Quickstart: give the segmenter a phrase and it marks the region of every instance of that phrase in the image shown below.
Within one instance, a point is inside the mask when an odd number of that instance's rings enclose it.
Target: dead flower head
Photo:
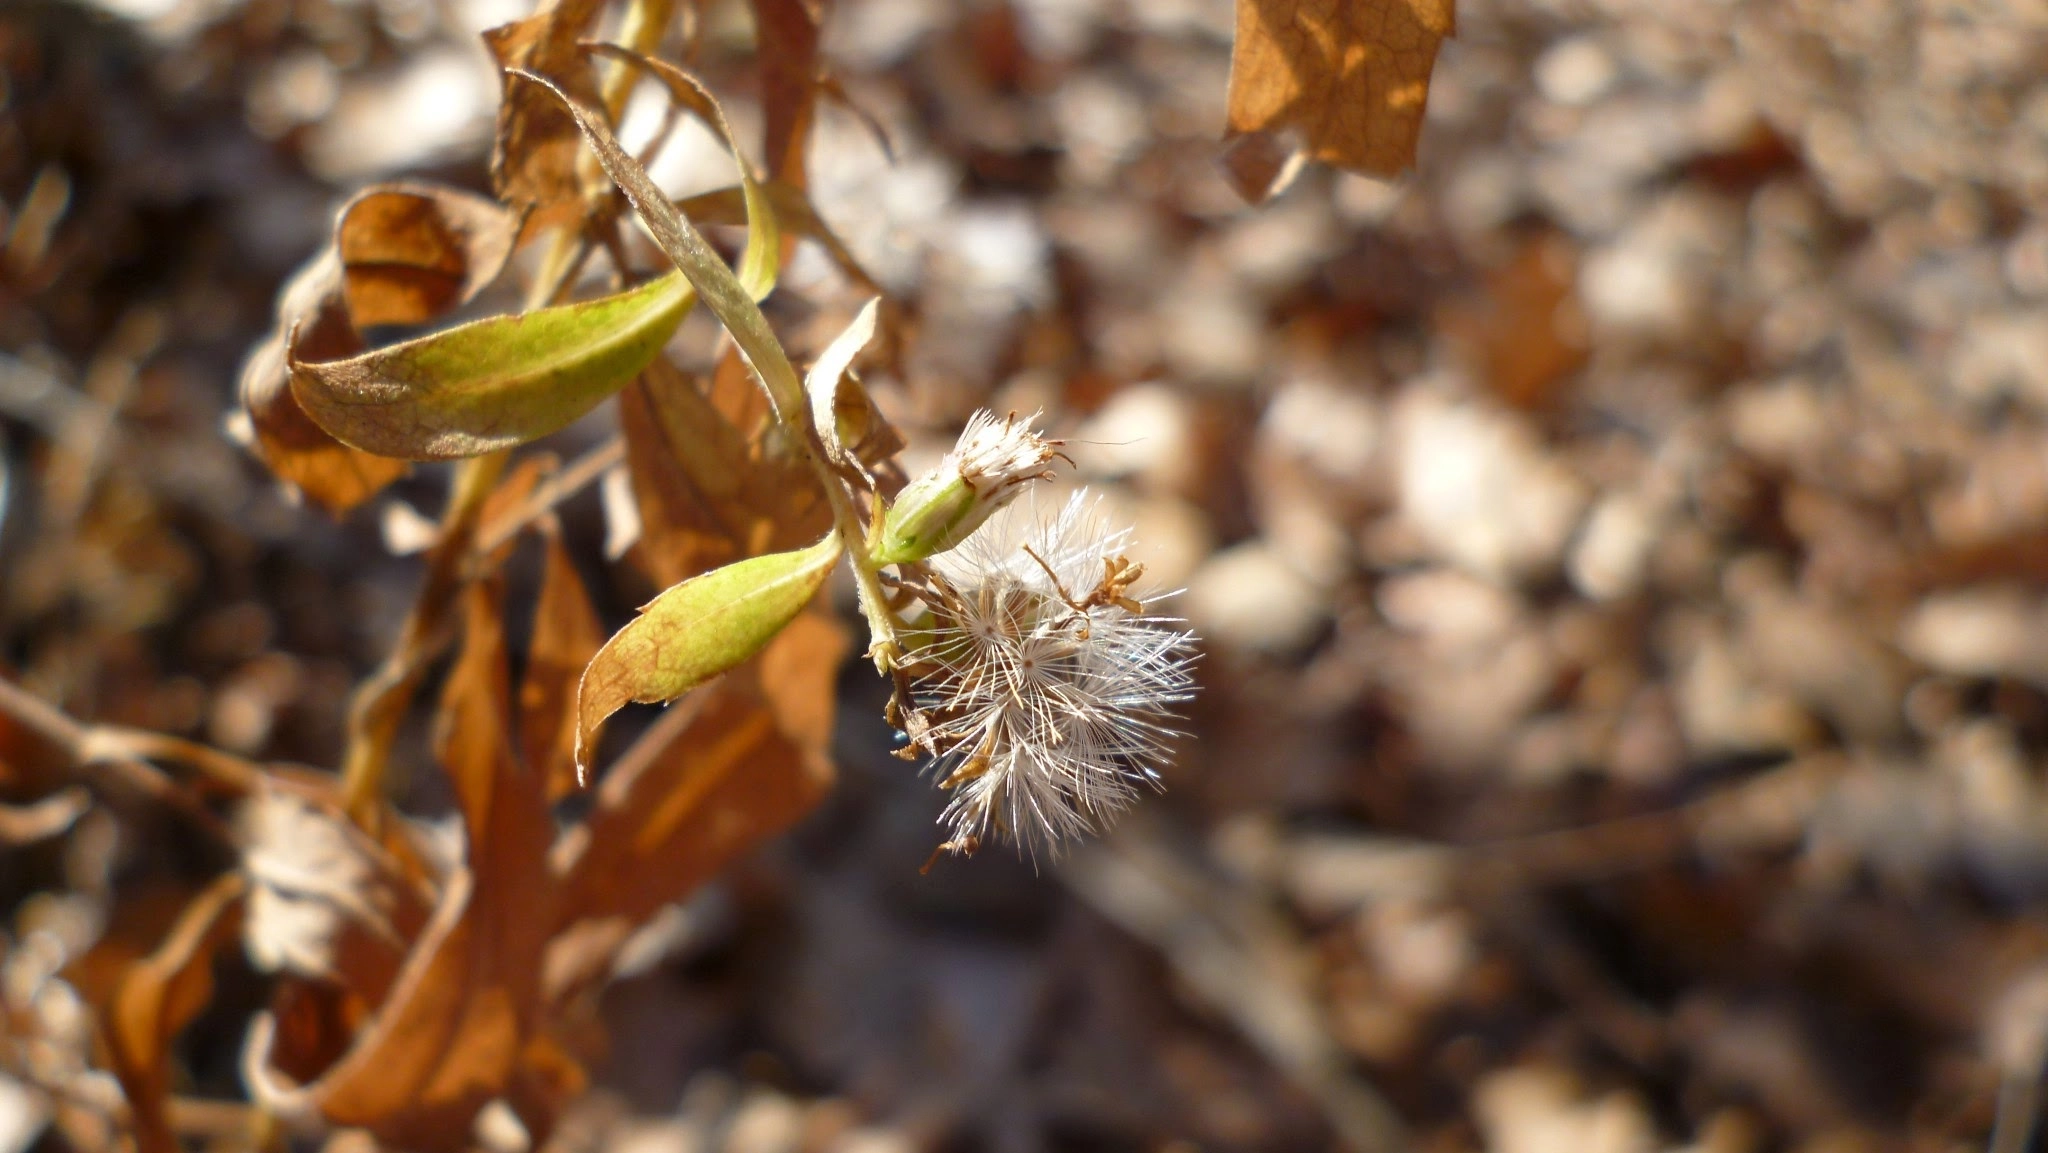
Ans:
[[[1048,518],[1031,502],[1014,506],[953,550],[933,558],[932,635],[906,662],[920,673],[916,702],[932,721],[919,743],[936,758],[934,771],[953,796],[943,815],[955,847],[966,849],[993,835],[1013,840],[1021,850],[1057,852],[1063,842],[1100,831],[1146,787],[1161,788],[1158,768],[1168,760],[1173,706],[1192,697],[1192,637],[1176,619],[1151,615],[1134,587],[1143,570],[1125,557],[1131,531],[1105,525],[1095,499],[1083,491]]]

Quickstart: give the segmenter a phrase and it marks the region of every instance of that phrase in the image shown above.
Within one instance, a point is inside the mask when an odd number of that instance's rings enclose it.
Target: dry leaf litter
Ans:
[[[2028,1147],[2045,1053],[2048,709],[2048,15],[2028,3],[1466,0],[1434,66],[1415,173],[1390,183],[1312,166],[1225,166],[1231,38],[1246,17],[1221,0],[837,0],[821,48],[848,101],[819,104],[806,177],[816,210],[905,316],[899,359],[863,377],[921,472],[975,410],[1044,412],[1109,517],[1139,526],[1130,554],[1204,640],[1167,794],[1056,863],[987,852],[921,874],[946,798],[891,755],[879,683],[851,663],[831,742],[840,780],[790,834],[769,839],[678,905],[662,885],[719,871],[692,843],[645,854],[622,832],[697,767],[654,757],[605,777],[584,839],[546,855],[548,817],[484,857],[462,817],[516,758],[494,737],[437,762],[423,717],[395,734],[399,802],[425,831],[383,843],[288,786],[246,809],[248,894],[216,887],[232,856],[145,792],[133,748],[106,757],[110,807],[29,809],[67,783],[63,758],[20,724],[0,723],[8,809],[0,1142],[94,1148],[146,1128],[221,1149],[251,1147],[246,1029],[281,983],[344,965],[381,1005],[410,941],[499,965],[416,975],[477,1022],[464,1075],[488,1078],[504,1007],[482,992],[540,981],[566,1057],[522,1068],[590,1071],[543,1145],[566,1151],[1416,1147],[1510,1153]],[[0,11],[1,390],[5,670],[73,715],[274,761],[334,765],[352,687],[393,649],[421,571],[378,530],[445,501],[446,470],[422,467],[345,520],[294,503],[224,431],[243,352],[273,325],[276,287],[322,243],[346,191],[401,174],[483,189],[498,88],[476,34],[528,12],[492,2],[37,1]],[[644,468],[565,504],[556,554],[515,559],[494,598],[547,600],[543,570],[590,584],[603,626],[472,628],[451,679],[502,677],[486,644],[573,664],[647,596],[725,547],[636,493]],[[696,61],[749,140],[763,127],[744,7],[702,5]],[[795,670],[829,677],[843,640],[817,634],[700,707],[705,733],[741,733]],[[441,1087],[463,1126],[420,1111],[387,1144],[518,1150],[532,1135],[504,1102],[465,1110],[461,1076]],[[490,867],[527,880],[536,906],[491,922],[442,916],[455,878]],[[731,183],[721,144],[687,126],[654,172],[678,196]],[[274,1027],[274,1054],[318,1071],[337,1055],[292,1049],[362,1002],[311,993]],[[764,762],[797,818],[817,750],[785,742]],[[775,319],[813,353],[844,320],[790,304]],[[808,244],[783,275],[794,295],[844,274]],[[571,459],[616,427],[610,404],[548,444]],[[611,551],[658,540],[678,572],[604,568]],[[572,732],[539,727],[516,760],[562,767]],[[382,1117],[368,1068],[323,1107]],[[469,692],[510,717],[553,681]],[[123,1109],[139,1075],[167,1078],[149,1117]],[[1240,198],[1248,172],[1283,187],[1257,209]]]

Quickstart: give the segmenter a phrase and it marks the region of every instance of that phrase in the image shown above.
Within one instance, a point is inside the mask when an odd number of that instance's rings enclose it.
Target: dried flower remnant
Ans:
[[[1067,840],[1100,831],[1139,795],[1140,786],[1162,787],[1157,768],[1169,758],[1173,705],[1191,699],[1192,636],[1176,619],[1150,615],[1134,588],[1143,570],[1125,556],[1131,530],[1105,525],[1096,500],[1083,491],[1047,519],[1031,503],[1013,508],[931,563],[930,638],[905,662],[919,674],[915,698],[929,722],[917,745],[934,757],[939,784],[954,794],[941,819],[951,828],[947,849],[969,853],[990,835],[1010,839],[1023,851],[1056,853]]]
[[[953,450],[933,469],[908,485],[891,508],[873,553],[874,563],[884,565],[921,561],[961,544],[1017,495],[1029,481],[1050,478],[1050,462],[1059,455],[1062,442],[1041,437],[1031,426],[1039,414],[1020,419],[1013,413],[1000,418],[982,409],[969,420]]]

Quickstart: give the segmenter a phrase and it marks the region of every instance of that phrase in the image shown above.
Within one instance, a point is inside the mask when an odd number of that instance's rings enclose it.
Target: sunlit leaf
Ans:
[[[840,382],[856,357],[874,335],[880,297],[868,301],[848,326],[826,348],[806,375],[805,385],[811,408],[813,425],[828,456],[834,463],[849,466],[856,462],[840,440],[837,400]]]
[[[1440,42],[1454,31],[1454,0],[1237,0],[1227,122],[1233,137],[1297,131],[1310,159],[1385,178],[1412,167],[1432,70]],[[1240,182],[1240,191],[1262,196],[1269,178]]]
[[[764,299],[774,288],[780,264],[780,235],[775,211],[762,182],[756,176],[719,102],[699,80],[671,63],[612,44],[594,43],[585,45],[592,53],[624,60],[644,68],[667,87],[673,100],[696,114],[721,137],[732,154],[740,175],[748,235],[737,272],[740,285],[755,302]],[[678,261],[678,266],[688,275],[690,269]]]
[[[307,413],[338,440],[381,456],[421,460],[469,457],[529,442],[565,427],[622,387],[657,356],[693,302],[691,286],[681,276],[672,274],[634,289],[599,299],[486,319],[344,360],[321,362],[291,360],[293,393]]]
[[[656,703],[671,700],[754,655],[811,600],[843,550],[837,534],[829,534],[810,548],[745,559],[683,582],[663,592],[641,610],[641,615],[609,639],[586,669],[579,689],[577,757],[580,766],[589,765],[595,732],[605,719],[628,702]]]
[[[694,226],[653,182],[642,165],[624,150],[603,120],[544,77],[521,71],[522,76],[553,94],[574,116],[607,173],[634,206],[658,246],[695,285],[704,302],[735,339],[777,410],[788,415],[799,412],[803,401],[801,382],[751,293],[753,286],[729,269]]]

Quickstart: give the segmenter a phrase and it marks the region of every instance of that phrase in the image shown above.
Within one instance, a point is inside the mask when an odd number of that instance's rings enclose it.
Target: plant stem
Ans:
[[[110,785],[140,793],[169,806],[224,843],[233,841],[228,827],[194,795],[159,768],[110,745],[99,728],[82,723],[10,681],[0,677],[0,714],[55,748],[73,768],[80,770],[97,790]]]

